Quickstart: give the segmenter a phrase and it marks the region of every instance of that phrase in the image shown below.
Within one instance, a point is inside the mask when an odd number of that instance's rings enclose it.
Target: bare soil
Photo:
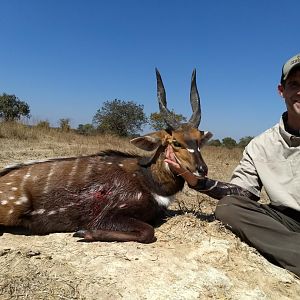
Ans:
[[[156,230],[157,241],[147,245],[130,242],[124,243],[81,243],[69,233],[58,233],[41,236],[28,235],[14,232],[4,232],[0,238],[0,299],[48,299],[189,299],[300,299],[300,280],[293,274],[270,263],[252,248],[242,242],[212,217],[216,201],[186,188],[177,195],[177,200],[170,208],[170,216]],[[91,146],[78,145],[76,141],[60,142],[49,140],[32,142],[0,138],[0,168],[6,164],[18,161],[61,155],[67,155],[97,151],[101,148],[99,144]],[[233,169],[240,157],[241,151],[212,148],[203,151],[210,170],[210,176],[217,179],[228,180]],[[124,148],[123,144],[118,148]]]

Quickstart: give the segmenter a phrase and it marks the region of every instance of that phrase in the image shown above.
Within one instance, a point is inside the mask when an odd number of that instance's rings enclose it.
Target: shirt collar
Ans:
[[[287,112],[284,112],[282,115],[281,119],[280,117],[279,127],[279,131],[282,137],[290,147],[296,147],[300,146],[300,137],[298,137],[286,131],[287,117]]]

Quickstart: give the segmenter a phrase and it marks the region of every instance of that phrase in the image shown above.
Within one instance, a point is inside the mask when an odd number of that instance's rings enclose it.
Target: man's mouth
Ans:
[[[299,106],[300,104],[300,100],[296,101],[295,102],[294,100],[293,105]]]

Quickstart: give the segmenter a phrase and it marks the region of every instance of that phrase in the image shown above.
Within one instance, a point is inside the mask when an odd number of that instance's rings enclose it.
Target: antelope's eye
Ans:
[[[175,140],[171,143],[176,147],[182,147],[182,145],[177,141]]]

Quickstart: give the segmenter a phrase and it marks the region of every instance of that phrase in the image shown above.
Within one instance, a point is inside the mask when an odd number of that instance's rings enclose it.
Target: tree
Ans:
[[[242,148],[245,148],[254,137],[252,136],[245,136],[247,137],[242,137],[239,141],[238,146]]]
[[[222,145],[221,141],[219,139],[215,139],[210,141],[209,140],[208,145],[213,146],[214,146],[218,147]]]
[[[77,130],[79,134],[88,135],[90,135],[94,133],[95,129],[92,124],[79,124]]]
[[[61,130],[66,132],[70,131],[71,128],[70,123],[70,119],[68,118],[62,118],[59,120],[60,128]]]
[[[237,144],[235,140],[233,138],[229,137],[226,137],[222,139],[222,144],[227,148],[231,149],[237,146]]]
[[[121,136],[130,136],[135,135],[142,130],[142,126],[147,122],[147,118],[143,111],[143,105],[139,105],[132,101],[124,101],[117,99],[112,100],[104,102],[102,107],[98,110],[93,118],[93,122],[97,128],[101,133],[110,133],[115,134]]]
[[[163,115],[159,112],[160,113],[155,112],[150,114],[149,121],[150,126],[156,131],[160,130],[165,129],[167,125],[166,124],[163,118]],[[172,109],[171,113],[175,119],[176,120],[180,123],[186,121],[186,117],[180,114],[176,114]]]
[[[29,106],[26,102],[22,101],[19,99],[14,95],[10,95],[3,93],[0,97],[0,118],[4,120],[5,121],[12,121],[19,120],[22,116],[30,118],[30,110]]]

